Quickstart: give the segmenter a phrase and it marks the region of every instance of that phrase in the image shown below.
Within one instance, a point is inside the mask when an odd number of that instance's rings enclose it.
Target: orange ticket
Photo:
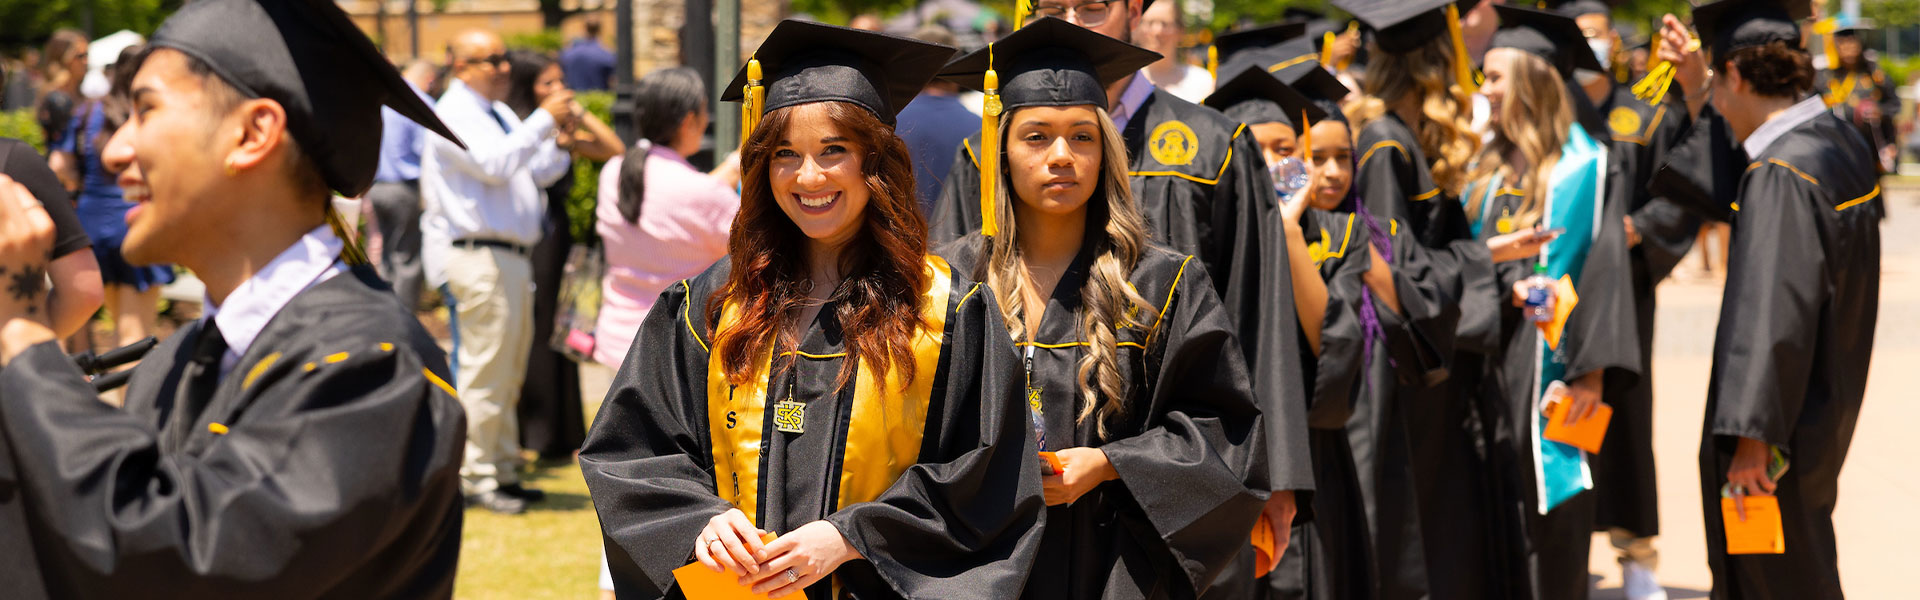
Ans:
[[[1058,458],[1056,453],[1052,452],[1043,451],[1038,453],[1039,456],[1046,468],[1051,469],[1044,474],[1050,476],[1064,474],[1064,465]]]
[[[1275,552],[1277,544],[1274,533],[1271,520],[1263,511],[1256,523],[1251,535],[1252,543],[1256,552],[1256,577],[1264,576],[1275,567],[1280,557]]]
[[[1555,284],[1555,301],[1553,317],[1551,321],[1536,324],[1542,332],[1550,349],[1557,349],[1566,325],[1571,313],[1580,300],[1570,276],[1563,275]]]
[[[730,571],[715,572],[697,561],[674,570],[673,574],[681,590],[689,600],[762,600],[770,598],[765,594],[754,594],[749,586],[743,586],[738,583],[739,575]],[[762,543],[770,543],[777,537],[772,533],[766,533],[762,535]]]
[[[1721,504],[1728,554],[1783,554],[1785,550],[1782,519],[1777,496],[1746,496],[1742,498],[1723,497]],[[1743,499],[1746,516],[1745,522],[1740,519],[1734,503]]]
[[[1572,402],[1567,399],[1551,404],[1547,427],[1542,434],[1545,438],[1574,446],[1589,453],[1599,453],[1606,434],[1613,409],[1605,403],[1598,403],[1592,414],[1578,423],[1570,425],[1566,423]]]

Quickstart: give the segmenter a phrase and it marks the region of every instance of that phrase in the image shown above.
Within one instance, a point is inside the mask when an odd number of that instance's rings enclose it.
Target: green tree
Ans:
[[[1920,25],[1920,0],[1868,0],[1863,2],[1861,8],[1862,16],[1871,20],[1881,27]]]
[[[97,36],[125,29],[149,36],[164,18],[180,7],[182,0],[0,0],[0,41],[0,47],[17,47],[42,43],[54,30],[64,27],[82,28],[90,15],[92,23],[92,35]]]

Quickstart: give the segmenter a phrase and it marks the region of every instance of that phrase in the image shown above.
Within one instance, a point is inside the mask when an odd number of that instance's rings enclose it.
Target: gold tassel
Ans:
[[[1323,33],[1319,61],[1323,67],[1332,67],[1332,50],[1337,38],[1334,32],[1329,31]]]
[[[344,244],[340,259],[349,266],[363,266],[371,263],[360,244],[358,236],[349,235],[344,219],[335,209],[330,200],[325,210],[324,220],[334,233]]]
[[[1207,50],[1207,69],[1211,78],[1218,80],[1218,70],[1219,62],[1217,45],[1210,45]]]
[[[1351,62],[1354,58],[1354,54],[1350,54],[1340,60],[1340,64],[1336,68],[1336,72],[1347,72],[1350,68]],[[1343,35],[1358,35],[1359,31],[1359,25],[1358,21],[1351,21],[1346,31]]]
[[[984,92],[980,165],[981,183],[982,234],[989,237],[998,235],[996,204],[995,200],[999,163],[999,139],[998,124],[1003,109],[998,92],[998,77],[993,65],[993,55],[992,44],[988,44],[989,66],[984,76]]]
[[[1476,93],[1478,89],[1471,62],[1471,58],[1468,54],[1465,44],[1458,12],[1456,5],[1449,3],[1445,8],[1447,26],[1452,43],[1454,54],[1454,73],[1458,84],[1465,93],[1470,95]]]
[[[1016,30],[1024,26],[1032,13],[1032,3],[1038,0],[1015,0],[1015,19],[1012,27]]]
[[[762,80],[763,76],[762,68],[757,58],[750,56],[747,66],[747,80],[743,94],[741,126],[741,145],[744,146],[752,132],[756,127],[762,115],[762,110],[765,100],[765,92]]]
[[[1840,65],[1834,34],[1838,29],[1838,18],[1830,17],[1814,24],[1812,31],[1822,37],[1823,47],[1827,60],[1827,68],[1832,69],[1838,69]]]
[[[1313,147],[1311,137],[1311,122],[1309,121],[1307,111],[1302,110],[1301,120],[1302,134],[1300,140],[1300,144],[1306,164],[1310,166],[1314,163],[1313,154]]]

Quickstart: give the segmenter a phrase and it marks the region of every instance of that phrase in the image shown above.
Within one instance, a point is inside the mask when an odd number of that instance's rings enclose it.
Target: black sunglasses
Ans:
[[[490,63],[494,66],[498,67],[508,62],[508,57],[502,53],[498,53],[490,56],[473,58],[468,59],[464,62],[468,64],[474,64],[483,62]]]

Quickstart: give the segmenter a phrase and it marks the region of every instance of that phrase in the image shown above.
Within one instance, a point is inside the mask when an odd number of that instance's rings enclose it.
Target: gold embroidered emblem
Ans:
[[[1160,163],[1171,166],[1185,165],[1190,163],[1198,152],[1198,137],[1189,126],[1178,120],[1169,120],[1155,127],[1150,136],[1148,145],[1151,156]]]
[[[1642,124],[1642,120],[1638,113],[1629,107],[1622,106],[1614,108],[1609,115],[1608,121],[1613,134],[1621,136],[1631,136],[1638,133]]]
[[[1515,225],[1509,210],[1503,207],[1501,216],[1496,222],[1496,231],[1502,234],[1511,233],[1514,229]]]
[[[1027,387],[1027,401],[1032,412],[1036,414],[1043,414],[1043,409],[1041,402],[1041,388],[1035,387]]]
[[[1328,257],[1328,244],[1327,240],[1330,239],[1330,234],[1323,226],[1320,230],[1320,239],[1309,244],[1308,249],[1309,255],[1312,263],[1317,266],[1321,265]]]
[[[775,426],[778,431],[789,433],[804,433],[804,426],[806,407],[804,403],[791,400],[785,400],[775,403]]]

